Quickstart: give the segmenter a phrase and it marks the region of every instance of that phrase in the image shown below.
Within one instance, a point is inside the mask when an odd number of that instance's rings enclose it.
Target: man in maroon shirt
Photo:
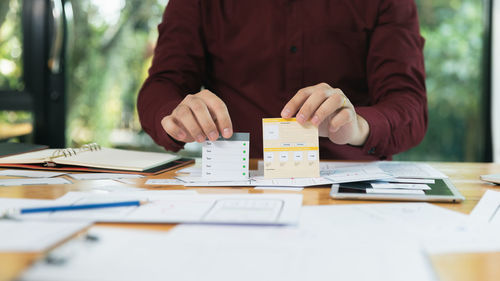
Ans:
[[[416,7],[413,0],[255,0],[251,1],[231,0],[170,0],[159,28],[159,37],[152,65],[138,98],[138,111],[143,128],[159,144],[172,151],[179,151],[185,142],[215,140],[221,135],[227,139],[235,131],[251,133],[251,157],[262,157],[262,136],[261,119],[280,116],[286,118],[296,116],[299,123],[311,122],[320,128],[320,158],[327,159],[376,160],[389,158],[393,155],[417,145],[424,137],[427,126],[427,105],[423,56],[422,52],[424,41],[420,34]]]

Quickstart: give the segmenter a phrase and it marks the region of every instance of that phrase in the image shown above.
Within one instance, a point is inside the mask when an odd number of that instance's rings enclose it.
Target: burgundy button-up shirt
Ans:
[[[371,133],[363,146],[337,145],[324,138],[320,138],[320,156],[325,159],[379,160],[408,149],[418,144],[424,136],[427,128],[427,105],[423,56],[422,52],[424,41],[420,35],[416,5],[412,0],[170,0],[159,28],[159,36],[151,68],[138,97],[138,111],[143,128],[159,145],[176,152],[183,145],[168,136],[161,126],[161,119],[170,114],[186,95],[197,93],[202,86],[218,95],[227,105],[235,132],[251,132],[251,157],[262,157],[262,118],[279,117],[283,106],[302,88],[324,82],[343,91],[355,106],[356,112],[368,121]]]

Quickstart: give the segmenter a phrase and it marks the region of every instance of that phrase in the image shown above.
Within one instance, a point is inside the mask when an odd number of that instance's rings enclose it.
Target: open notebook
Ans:
[[[38,151],[24,153],[0,158],[0,167],[10,167],[57,170],[77,171],[88,172],[86,171],[121,172],[127,172],[151,174],[158,173],[185,165],[193,162],[193,160],[180,157],[176,155],[164,153],[135,151],[109,148],[101,148],[97,145],[91,144],[78,149],[46,149]]]

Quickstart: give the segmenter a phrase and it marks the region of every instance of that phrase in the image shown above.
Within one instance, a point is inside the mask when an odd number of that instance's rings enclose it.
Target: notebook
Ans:
[[[4,143],[0,143],[0,157],[4,156],[15,155],[21,153],[22,153],[46,149],[49,147],[44,145],[29,144],[23,143],[3,142]]]
[[[481,175],[480,178],[482,180],[488,182],[494,183],[500,185],[500,174],[491,174],[487,175]]]
[[[11,167],[37,169],[76,171],[89,172],[89,171],[142,173],[147,174],[155,174],[195,162],[191,159],[183,158],[173,154],[153,152],[147,152],[109,148],[102,148],[96,144],[89,144],[77,149],[70,148],[64,149],[46,149],[9,156],[0,158],[0,167]]]

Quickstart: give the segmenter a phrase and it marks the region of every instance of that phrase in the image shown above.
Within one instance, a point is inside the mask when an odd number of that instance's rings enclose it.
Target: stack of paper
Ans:
[[[47,258],[39,261],[20,278],[25,281],[46,280],[163,280],[167,275],[169,279],[179,280],[331,280],[333,275],[338,280],[382,280],[386,281],[413,280],[417,281],[435,280],[435,276],[425,253],[439,253],[473,251],[500,251],[500,227],[491,227],[497,224],[497,212],[500,207],[500,193],[488,191],[470,216],[425,203],[410,203],[310,206],[303,207],[299,225],[293,226],[267,227],[232,225],[180,225],[169,233],[95,227],[88,234],[94,239],[76,239],[51,252]],[[247,208],[244,203],[228,202],[219,214],[242,216],[241,208]],[[260,213],[265,216],[276,214],[275,203],[261,203],[266,211]],[[117,255],[116,249],[127,249],[127,255]],[[223,214],[226,206],[237,210]]]
[[[173,280],[330,280],[363,280],[398,281],[402,280],[417,281],[434,280],[433,272],[417,242],[399,232],[384,231],[390,223],[382,223],[371,214],[351,206],[341,207],[305,207],[299,227],[206,226],[185,225],[177,227],[168,234],[131,230],[96,228],[90,234],[98,238],[97,242],[77,241],[51,253],[53,259],[64,260],[64,266],[59,266],[42,260],[22,276],[22,280],[91,280],[95,279],[108,280],[163,280],[166,276]],[[116,255],[116,249],[127,249],[127,255]],[[70,249],[87,249],[84,251],[75,251]]]
[[[167,179],[160,179],[148,180],[146,184],[161,186],[166,185],[203,186],[258,186],[281,187],[285,186],[298,187],[303,187],[334,184],[340,183],[368,182],[382,185],[370,186],[370,192],[391,193],[410,193],[421,194],[424,190],[428,190],[431,187],[425,185],[435,183],[434,178],[440,178],[447,177],[427,164],[415,163],[403,164],[399,167],[393,164],[388,164],[385,162],[361,163],[349,162],[325,162],[320,163],[321,169],[321,177],[306,178],[294,177],[268,179],[264,176],[265,170],[264,161],[259,163],[259,170],[253,170],[249,171],[250,177],[246,179],[227,180],[227,178],[221,177],[215,177],[211,179],[207,179],[201,176],[201,169],[195,167],[191,167],[184,170],[176,176],[177,180]],[[410,177],[412,170],[418,171],[413,175],[416,177]]]

